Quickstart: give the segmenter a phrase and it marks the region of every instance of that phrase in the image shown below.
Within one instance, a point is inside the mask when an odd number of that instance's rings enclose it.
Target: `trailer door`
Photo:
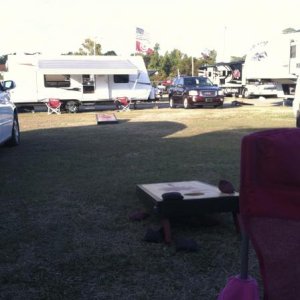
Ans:
[[[95,86],[95,90],[96,98],[99,100],[109,100],[109,88],[108,79],[108,75],[96,75]]]

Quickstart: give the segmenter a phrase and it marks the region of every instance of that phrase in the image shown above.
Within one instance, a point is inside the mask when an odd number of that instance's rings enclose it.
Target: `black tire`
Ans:
[[[242,96],[243,94],[243,98],[245,98],[250,99],[251,97],[249,93],[248,89],[245,88],[243,91]]]
[[[186,96],[183,100],[183,105],[185,109],[187,109],[191,108],[191,106],[188,101],[188,99]]]
[[[176,108],[176,106],[172,97],[169,99],[169,104],[170,108]]]
[[[65,104],[65,108],[68,113],[77,113],[79,110],[79,103],[76,101],[75,101],[71,100],[73,101],[69,101]]]
[[[20,144],[20,132],[18,118],[16,114],[14,116],[12,131],[11,136],[12,137],[8,140],[7,145],[10,146],[16,146]]]

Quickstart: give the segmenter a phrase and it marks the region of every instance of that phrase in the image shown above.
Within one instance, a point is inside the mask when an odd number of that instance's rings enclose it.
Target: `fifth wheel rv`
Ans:
[[[16,83],[16,87],[11,93],[11,97],[16,106],[34,106],[42,102],[48,98],[58,98],[62,103],[62,108],[69,112],[77,112],[80,105],[87,105],[114,101],[117,97],[128,97],[132,102],[139,101],[145,101],[149,99],[152,89],[149,77],[142,57],[138,56],[132,56],[127,58],[116,56],[71,56],[65,55],[53,57],[48,57],[40,55],[9,55],[6,64],[7,72],[3,73],[5,78],[13,79]]]
[[[245,61],[234,62],[226,63],[222,62],[212,65],[202,66],[199,71],[201,74],[205,74],[216,84],[223,88],[225,95],[238,95],[247,98],[258,96],[273,96],[285,98],[293,97],[295,91],[296,81],[297,77],[294,72],[294,61],[292,58],[292,46],[295,40],[300,37],[300,33],[293,33],[289,34],[281,34],[267,41],[264,41],[254,44],[248,52]]]
[[[206,65],[200,68],[199,73],[210,78],[214,84],[216,84],[221,87],[223,91],[225,96],[241,96],[247,98],[262,96],[276,96],[276,98],[278,94],[277,85],[273,81],[269,79],[255,78],[247,78],[247,73],[244,71],[245,67],[245,61],[238,61],[236,62],[221,62],[214,64],[210,65]]]

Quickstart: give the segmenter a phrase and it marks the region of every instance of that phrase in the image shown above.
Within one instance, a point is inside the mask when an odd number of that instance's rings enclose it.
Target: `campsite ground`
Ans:
[[[140,222],[131,222],[128,217],[133,212],[144,208],[135,193],[136,184],[197,179],[215,185],[221,179],[228,179],[239,189],[239,175],[240,140],[245,134],[258,130],[279,127],[296,127],[291,107],[283,106],[279,99],[255,100],[246,100],[254,105],[231,106],[232,99],[228,98],[223,109],[171,109],[162,103],[159,109],[143,108],[126,112],[105,111],[105,113],[115,113],[120,123],[107,125],[96,125],[95,111],[88,111],[76,114],[48,115],[44,112],[20,114],[21,145],[15,148],[0,147],[1,182],[0,199],[0,249],[1,259],[0,278],[1,282],[0,293],[4,299],[191,299],[214,300],[228,277],[239,273],[239,237],[235,231],[230,214],[208,215],[198,219],[173,220],[172,225],[175,236],[193,239],[199,246],[197,253],[177,252],[174,245],[168,246],[162,243],[148,243],[142,240],[148,228],[159,229],[159,224],[154,214]],[[250,273],[259,280],[258,265],[252,250],[250,256]]]

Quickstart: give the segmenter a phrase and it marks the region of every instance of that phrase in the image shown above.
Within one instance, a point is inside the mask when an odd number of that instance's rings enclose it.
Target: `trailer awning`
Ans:
[[[130,74],[138,74],[138,68],[132,63],[126,59],[106,59],[102,60],[96,59],[63,59],[51,60],[43,59],[38,61],[38,67],[43,73],[50,74],[84,74],[107,75]]]

